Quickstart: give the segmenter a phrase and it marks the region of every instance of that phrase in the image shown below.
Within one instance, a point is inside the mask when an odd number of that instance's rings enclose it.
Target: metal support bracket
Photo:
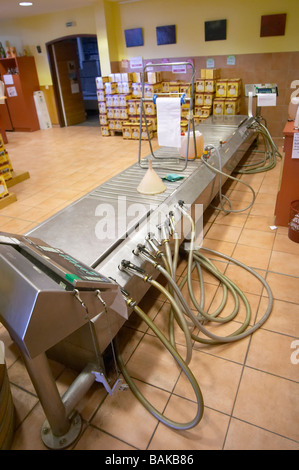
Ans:
[[[121,379],[117,379],[113,387],[114,388],[111,388],[103,372],[93,371],[91,372],[95,375],[96,381],[97,382],[99,382],[103,384],[106,390],[109,394],[111,396],[112,396],[119,391],[125,391],[129,389],[128,385],[123,383]]]

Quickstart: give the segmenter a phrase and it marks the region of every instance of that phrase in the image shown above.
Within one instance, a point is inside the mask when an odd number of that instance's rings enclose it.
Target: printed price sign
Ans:
[[[293,143],[292,154],[292,158],[297,159],[299,159],[299,132],[295,133],[294,134]]]

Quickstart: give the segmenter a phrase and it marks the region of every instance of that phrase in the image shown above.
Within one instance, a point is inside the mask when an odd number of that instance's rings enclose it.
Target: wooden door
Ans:
[[[77,53],[77,43],[73,40],[65,40],[52,44],[52,50],[55,66],[56,78],[61,104],[62,112],[64,123],[67,126],[78,124],[86,120],[86,116],[80,80],[79,69],[79,65]]]

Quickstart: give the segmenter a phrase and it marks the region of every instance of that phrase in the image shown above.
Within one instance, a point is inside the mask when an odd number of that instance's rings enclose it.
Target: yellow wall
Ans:
[[[30,55],[34,55],[35,58],[40,85],[50,85],[52,83],[45,44],[55,39],[69,35],[84,34],[96,34],[96,28],[94,11],[94,7],[85,7],[77,9],[64,11],[45,15],[41,15],[15,20],[0,22],[0,33],[3,40],[12,36],[18,36],[21,40],[22,47],[29,51]],[[22,52],[20,44],[16,44],[10,39],[11,46],[17,46],[17,51],[20,55]],[[73,21],[77,24],[73,27],[66,27],[67,21]],[[36,45],[40,45],[42,49],[42,54],[37,54]]]
[[[251,53],[294,51],[298,51],[299,35],[298,21],[299,17],[299,0],[212,0],[208,1],[196,0],[143,0],[139,2],[119,4],[122,30],[139,27],[143,27],[144,39],[144,46],[129,48],[124,47],[124,57],[119,56],[118,60],[141,55],[145,58],[161,58],[187,56],[198,56],[242,54]],[[260,21],[261,15],[287,13],[286,34],[283,36],[260,38]],[[214,41],[204,42],[204,22],[206,21],[227,19],[227,39],[222,41]],[[177,44],[156,46],[156,26],[168,25],[175,24],[177,33]],[[121,41],[125,45],[124,33]]]
[[[146,59],[224,55],[270,52],[298,51],[299,37],[298,19],[299,15],[299,0],[212,0],[208,1],[200,0],[146,0],[120,4],[106,0],[95,0],[94,5],[86,7],[11,21],[0,22],[0,41],[10,40],[11,45],[27,47],[35,57],[40,85],[48,85],[52,84],[45,43],[64,36],[80,34],[97,34],[98,40],[102,73],[107,74],[110,70],[110,62],[140,56]],[[286,36],[260,38],[260,18],[262,14],[287,13]],[[227,40],[204,42],[204,21],[227,18]],[[156,26],[175,24],[177,28],[177,43],[172,45],[156,46]],[[144,34],[144,47],[126,48],[123,30],[142,26]],[[76,27],[65,27],[66,21],[76,21]],[[38,55],[35,45],[41,45],[42,53]]]

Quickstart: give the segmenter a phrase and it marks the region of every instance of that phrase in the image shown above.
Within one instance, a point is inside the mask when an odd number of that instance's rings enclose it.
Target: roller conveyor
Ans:
[[[135,227],[146,223],[148,216],[153,214],[161,205],[166,205],[170,208],[180,199],[189,204],[203,204],[204,211],[218,191],[217,177],[199,160],[189,162],[187,168],[181,173],[185,178],[175,182],[164,181],[167,189],[164,193],[153,196],[141,195],[136,189],[145,172],[137,163],[122,172],[58,213],[26,234],[37,237],[56,247],[60,248],[96,269],[100,268],[106,275],[116,275],[114,265],[113,272],[108,273],[105,260],[118,248],[125,243],[127,237],[134,232]],[[221,119],[212,117],[196,128],[204,135],[205,145],[210,144],[219,147],[222,163],[222,168],[225,173],[231,174],[255,138],[255,133],[249,129],[252,120],[243,116],[225,116]],[[105,215],[107,226],[113,228],[106,238],[100,237],[99,230],[106,203],[110,213]],[[134,203],[138,205],[138,215],[130,215],[129,206]],[[166,170],[154,168],[160,177],[166,176]],[[216,158],[214,158],[216,169],[219,165]],[[109,214],[113,219],[109,219]]]

